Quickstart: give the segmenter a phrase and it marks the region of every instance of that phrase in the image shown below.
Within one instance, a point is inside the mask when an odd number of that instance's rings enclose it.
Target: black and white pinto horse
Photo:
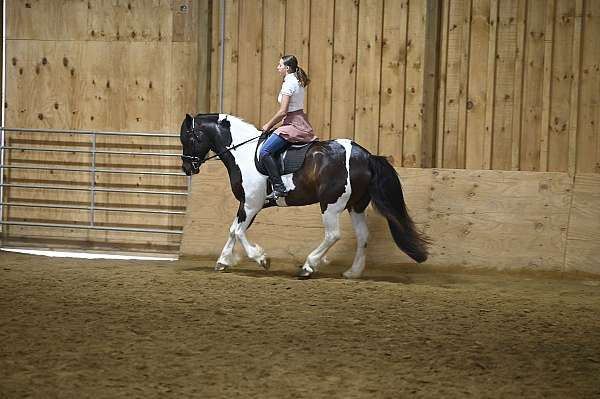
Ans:
[[[319,203],[325,230],[324,240],[309,255],[297,276],[308,278],[324,260],[324,255],[340,238],[339,216],[345,209],[349,211],[357,240],[356,254],[351,267],[342,274],[347,278],[359,278],[364,271],[368,232],[365,214],[366,207],[372,201],[375,209],[386,218],[393,238],[398,247],[418,263],[425,261],[428,255],[427,249],[428,241],[416,229],[407,211],[398,175],[392,165],[384,157],[371,154],[365,149],[349,139],[340,139],[316,142],[307,150],[303,166],[296,172],[281,176],[290,194],[276,201],[267,199],[267,177],[259,172],[255,166],[258,138],[262,133],[254,126],[234,116],[222,114],[200,114],[194,117],[187,114],[181,126],[180,137],[183,148],[182,169],[189,176],[198,172],[209,151],[215,152],[227,169],[233,194],[239,202],[239,208],[229,231],[229,236],[215,267],[215,271],[225,271],[235,265],[236,259],[233,251],[236,241],[240,242],[249,257],[268,270],[270,261],[263,249],[247,239],[246,232],[261,209],[271,206],[300,206]]]

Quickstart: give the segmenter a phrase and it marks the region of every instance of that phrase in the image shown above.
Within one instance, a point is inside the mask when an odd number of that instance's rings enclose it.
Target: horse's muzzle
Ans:
[[[187,162],[182,164],[182,171],[186,174],[184,175],[190,176],[194,174],[198,174],[199,172],[199,165],[197,166]]]
[[[200,162],[198,158],[194,157],[186,156],[181,156],[182,161],[182,170],[187,176],[191,176],[193,174],[198,174],[202,162]]]

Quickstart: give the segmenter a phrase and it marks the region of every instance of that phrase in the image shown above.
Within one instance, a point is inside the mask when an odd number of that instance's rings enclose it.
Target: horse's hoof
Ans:
[[[342,276],[347,279],[358,279],[362,276],[356,274],[349,271],[345,271],[347,272],[342,273]]]
[[[215,273],[216,272],[228,272],[230,268],[230,266],[222,263],[217,262],[214,268]]]
[[[266,257],[259,261],[260,266],[266,271],[268,271],[270,268],[270,258],[266,258]]]
[[[301,279],[306,279],[310,278],[313,273],[314,272],[304,269],[306,268],[301,268],[297,275],[298,278]]]

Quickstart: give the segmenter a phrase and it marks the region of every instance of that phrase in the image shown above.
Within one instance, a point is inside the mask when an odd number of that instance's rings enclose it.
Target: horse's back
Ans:
[[[368,187],[370,176],[368,159],[370,154],[367,150],[349,139],[334,139],[314,143],[308,151],[302,168],[295,172],[293,178],[297,193],[301,195],[290,198],[290,204],[301,205],[320,202],[322,210],[328,204],[336,203],[346,193],[350,193],[346,207],[350,208],[356,204],[368,203]]]

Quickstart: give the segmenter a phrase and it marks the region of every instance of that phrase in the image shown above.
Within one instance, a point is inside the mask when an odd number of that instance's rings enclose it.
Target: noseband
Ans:
[[[235,145],[228,147],[221,151],[207,158],[201,159],[195,156],[183,155],[181,157],[182,161],[189,161],[194,169],[195,171],[199,170],[200,166],[207,161],[214,158],[220,157],[225,154],[245,144],[255,140],[261,137],[262,133],[259,135],[254,137]],[[192,121],[192,129],[187,129],[187,133],[193,135],[196,141],[200,142],[197,132],[201,130],[202,125],[196,126],[193,118]]]

